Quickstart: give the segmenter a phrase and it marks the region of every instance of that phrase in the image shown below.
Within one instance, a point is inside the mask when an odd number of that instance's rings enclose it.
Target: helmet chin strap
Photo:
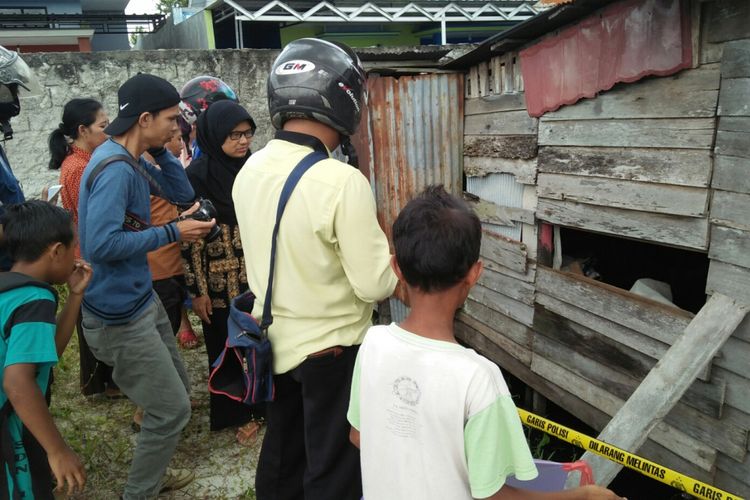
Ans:
[[[340,146],[343,154],[347,156],[348,160],[346,161],[352,166],[359,169],[359,160],[357,152],[354,146],[351,142],[350,137],[342,134],[341,139]]]
[[[5,141],[12,139],[13,135],[13,131],[12,127],[10,123],[10,119],[5,117],[0,117],[0,133],[2,133],[2,140]]]

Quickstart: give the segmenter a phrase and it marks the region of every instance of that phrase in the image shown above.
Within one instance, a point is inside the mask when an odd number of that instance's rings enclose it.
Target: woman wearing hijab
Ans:
[[[212,201],[218,212],[216,220],[222,230],[220,236],[211,242],[203,240],[182,246],[186,268],[185,279],[192,298],[193,310],[202,321],[209,368],[221,353],[227,338],[227,322],[231,300],[248,289],[242,246],[231,193],[235,177],[251,153],[250,146],[256,125],[249,113],[234,101],[224,100],[212,104],[197,120],[197,142],[203,154],[189,165],[186,172],[197,196]],[[254,441],[261,425],[253,419],[262,417],[260,407],[253,408],[224,396],[210,394],[210,427],[212,431],[239,425],[237,437],[240,443],[246,445]]]

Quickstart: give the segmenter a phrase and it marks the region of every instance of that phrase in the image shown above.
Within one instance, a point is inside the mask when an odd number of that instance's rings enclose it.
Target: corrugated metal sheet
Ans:
[[[500,206],[519,208],[523,206],[523,199],[524,185],[516,181],[515,176],[511,174],[496,173],[481,177],[467,177],[467,192],[476,195],[485,200],[490,201]],[[482,224],[487,228],[494,232],[515,240],[521,240],[522,223],[515,222],[513,226],[503,226],[492,224]]]
[[[392,322],[400,323],[404,321],[410,312],[410,308],[398,299],[392,296],[389,300],[391,317]]]
[[[360,149],[369,145],[369,151],[359,154],[361,171],[368,172],[376,195],[379,220],[390,240],[391,225],[401,209],[411,198],[425,187],[432,184],[443,184],[448,191],[458,195],[462,191],[463,107],[463,74],[430,74],[413,76],[370,78],[368,82],[368,128],[363,127],[352,140]]]
[[[690,24],[690,6],[687,0],[628,0],[614,4],[568,28],[520,52],[528,114],[536,117],[567,104],[572,104],[585,97],[590,98],[620,82],[632,82],[649,75],[666,76],[692,65],[692,48]]]

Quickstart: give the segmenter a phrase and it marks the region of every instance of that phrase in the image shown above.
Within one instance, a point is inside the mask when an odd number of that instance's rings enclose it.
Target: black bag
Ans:
[[[256,296],[252,292],[248,291],[233,299],[230,305],[227,342],[221,354],[214,363],[209,377],[208,386],[211,393],[224,395],[232,399],[250,405],[274,399],[272,350],[268,335],[268,328],[272,323],[271,304],[276,252],[277,236],[282,215],[293,190],[304,173],[315,164],[329,156],[321,152],[313,151],[300,161],[286,180],[279,199],[275,224],[272,235],[269,277],[265,297],[262,320],[258,322],[251,314]],[[252,242],[242,242],[246,248],[252,248]]]

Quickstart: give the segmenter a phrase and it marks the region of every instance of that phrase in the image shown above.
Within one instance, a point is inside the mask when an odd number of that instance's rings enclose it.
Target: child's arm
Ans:
[[[43,395],[36,381],[36,365],[32,363],[20,363],[11,365],[5,368],[3,378],[3,388],[15,412],[26,427],[37,440],[47,453],[49,464],[58,484],[58,489],[63,489],[67,481],[68,494],[76,491],[82,491],[85,485],[86,477],[84,468],[81,462],[74,452],[68,447],[54,423]]]
[[[357,429],[352,426],[350,431],[349,438],[351,442],[351,443],[359,449],[360,449],[360,433]]]
[[[80,258],[75,264],[75,268],[68,280],[69,293],[68,298],[64,307],[57,318],[55,340],[57,355],[61,357],[71,337],[75,327],[81,304],[83,293],[91,278],[93,272],[91,266]]]
[[[506,485],[493,495],[485,500],[626,500],[607,489],[596,485],[591,485],[560,492],[549,493],[537,492],[516,488]]]

